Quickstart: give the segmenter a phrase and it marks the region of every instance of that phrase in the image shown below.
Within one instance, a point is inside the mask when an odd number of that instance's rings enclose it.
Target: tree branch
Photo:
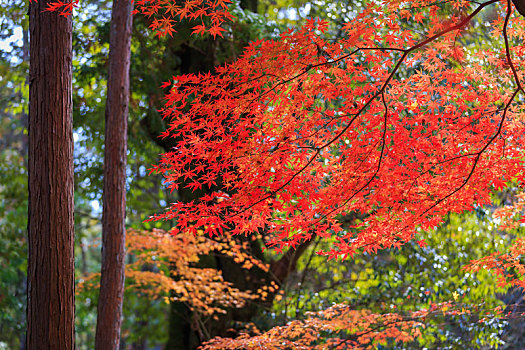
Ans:
[[[270,267],[270,274],[276,281],[279,285],[287,279],[288,275],[292,272],[296,270],[297,262],[302,255],[314,240],[316,236],[315,234],[308,240],[303,242],[295,249],[291,248],[284,254],[283,254],[279,260],[271,262]]]

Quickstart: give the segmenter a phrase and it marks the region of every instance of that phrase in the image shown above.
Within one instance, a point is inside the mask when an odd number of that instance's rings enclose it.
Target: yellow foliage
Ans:
[[[218,241],[199,235],[184,233],[172,234],[163,230],[155,229],[152,231],[128,230],[126,240],[128,252],[133,257],[133,261],[126,266],[126,288],[135,290],[149,297],[161,299],[167,302],[174,301],[184,302],[193,310],[208,316],[217,313],[225,313],[225,307],[243,307],[247,300],[259,298],[259,295],[234,288],[232,284],[224,280],[220,271],[213,268],[206,268],[195,266],[200,260],[199,256],[204,256],[213,253],[234,257],[234,260],[248,270],[255,266],[267,271],[269,267],[246,253],[248,243],[239,243],[226,234]],[[87,288],[97,288],[100,274],[96,273],[89,276],[80,282],[77,289],[78,293]]]

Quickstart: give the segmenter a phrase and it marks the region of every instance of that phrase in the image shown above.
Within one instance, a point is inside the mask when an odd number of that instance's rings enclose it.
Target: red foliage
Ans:
[[[518,287],[525,288],[525,266],[521,261],[522,256],[525,254],[525,239],[521,238],[516,241],[511,247],[507,253],[496,252],[480,259],[471,261],[470,264],[465,267],[467,270],[475,272],[484,269],[491,271],[495,275],[497,276],[497,287]]]
[[[518,238],[506,252],[495,252],[490,255],[477,260],[473,260],[465,267],[467,270],[476,272],[482,269],[490,270],[497,277],[497,287],[518,287],[525,288],[525,266],[521,258],[525,255],[525,238]],[[494,218],[500,220],[500,225],[499,229],[503,230],[516,229],[521,225],[525,224],[525,193],[521,193],[516,196],[516,201],[511,205],[499,209],[494,212]]]
[[[334,43],[323,38],[329,24],[312,19],[300,29],[287,31],[277,40],[259,40],[249,45],[242,57],[234,63],[217,68],[215,73],[173,77],[163,113],[170,126],[163,136],[177,139],[177,146],[151,170],[166,175],[166,185],[174,190],[183,185],[194,190],[203,188],[220,189],[191,203],[176,203],[166,212],[151,219],[178,219],[177,231],[202,229],[211,236],[227,230],[235,234],[249,234],[264,230],[270,234],[269,245],[279,251],[286,247],[295,247],[315,234],[336,239],[333,248],[325,254],[330,258],[351,256],[361,250],[369,252],[400,245],[414,237],[418,230],[437,226],[447,212],[461,212],[488,203],[491,190],[503,186],[510,180],[523,181],[524,152],[523,145],[525,131],[520,96],[522,89],[525,20],[513,16],[511,3],[492,0],[477,5],[464,1],[451,1],[459,14],[443,20],[429,1],[411,1],[411,10],[404,10],[407,1],[390,1],[385,7],[371,6],[345,26],[347,37]],[[480,13],[490,6],[496,6],[496,17],[492,24],[491,45],[465,53],[456,40],[469,27],[484,31],[473,24]],[[348,230],[340,227],[338,217],[351,212],[357,212],[366,217]],[[419,34],[398,25],[409,18],[427,21],[425,34]]]
[[[215,0],[211,1],[201,0],[192,0],[180,2],[172,0],[136,0],[134,13],[140,13],[148,17],[153,17],[153,23],[149,26],[158,36],[173,35],[175,23],[185,19],[201,22],[194,27],[193,33],[202,34],[206,32],[210,33],[214,37],[217,35],[222,36],[221,32],[225,30],[221,27],[222,23],[234,19],[228,10],[228,5],[232,0]]]
[[[232,0],[215,0],[211,1],[203,0],[187,0],[182,2],[178,2],[174,0],[129,0],[134,2],[135,6],[133,14],[139,13],[149,18],[153,18],[150,28],[155,32],[155,35],[162,37],[168,35],[172,36],[175,31],[174,27],[175,23],[185,20],[196,21],[193,33],[203,34],[207,32],[215,38],[217,35],[222,36],[221,32],[225,30],[221,26],[224,22],[232,20],[234,17],[229,13],[228,6]],[[78,7],[80,0],[57,0],[59,1],[49,3],[47,10],[59,12],[61,16],[67,17],[72,14],[74,8]]]

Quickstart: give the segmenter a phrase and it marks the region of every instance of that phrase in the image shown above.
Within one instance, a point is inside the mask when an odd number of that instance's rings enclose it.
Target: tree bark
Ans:
[[[512,0],[515,6],[519,13],[523,16],[525,16],[525,0]]]
[[[126,175],[127,155],[127,127],[129,96],[129,79],[132,16],[132,5],[130,0],[114,0],[113,4],[111,24],[107,96],[105,118],[105,143],[104,166],[103,203],[102,232],[102,257],[101,278],[95,344],[96,350],[114,350],[119,349],[120,331],[122,320],[122,307],[124,290],[125,246]]]
[[[31,1],[29,10],[30,26],[30,77],[28,134],[29,138],[28,165],[29,180],[28,257],[27,328],[27,349],[55,349],[60,350],[75,349],[74,328],[74,250],[73,155],[72,114],[72,22],[71,17],[65,18],[58,13],[45,11],[49,0]]]

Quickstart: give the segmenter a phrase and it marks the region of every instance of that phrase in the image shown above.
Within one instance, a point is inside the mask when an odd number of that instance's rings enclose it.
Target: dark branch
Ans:
[[[270,273],[279,285],[287,279],[288,275],[296,270],[297,263],[299,259],[306,250],[315,239],[315,234],[308,240],[303,242],[296,248],[290,248],[285,254],[281,256],[279,260],[273,261],[270,265]]]

